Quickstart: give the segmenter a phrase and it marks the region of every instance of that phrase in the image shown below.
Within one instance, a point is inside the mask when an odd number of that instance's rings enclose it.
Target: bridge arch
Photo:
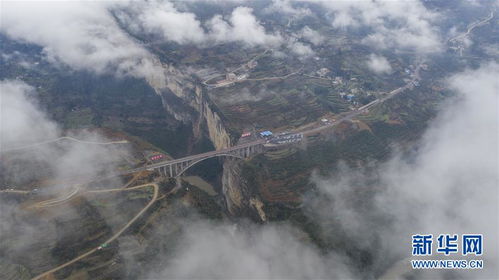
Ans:
[[[216,157],[231,157],[240,159],[244,159],[245,158],[241,156],[236,154],[228,153],[219,153],[221,154],[217,154],[207,157],[206,157],[193,161],[190,163],[185,167],[177,174],[173,177],[178,177],[182,175],[183,173],[196,164],[205,160]]]

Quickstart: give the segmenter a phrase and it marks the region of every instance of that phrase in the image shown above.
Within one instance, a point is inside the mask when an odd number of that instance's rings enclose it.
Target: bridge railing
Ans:
[[[173,166],[194,161],[196,162],[185,169],[187,169],[199,162],[209,158],[223,156],[230,156],[242,158],[248,157],[254,153],[258,152],[258,149],[251,149],[255,147],[261,146],[263,151],[263,145],[265,142],[265,140],[259,140],[257,141],[248,143],[224,149],[213,151],[203,153],[189,156],[177,159],[169,160],[152,164],[137,168],[122,172],[121,175],[125,175],[141,171],[148,170],[152,170],[160,168],[167,166]],[[241,155],[236,155],[239,151],[243,151]]]

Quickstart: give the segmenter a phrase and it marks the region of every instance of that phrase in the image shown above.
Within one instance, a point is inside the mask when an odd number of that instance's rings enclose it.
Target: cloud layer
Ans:
[[[0,105],[0,120],[1,124],[0,129],[0,151],[2,150],[24,145],[30,143],[56,138],[59,134],[59,130],[57,126],[46,117],[45,113],[39,110],[34,94],[34,90],[25,83],[10,81],[2,81],[0,84],[0,92],[1,96]]]
[[[134,33],[143,33],[157,36],[160,40],[175,42],[181,44],[196,44],[200,46],[210,46],[216,44],[231,42],[239,42],[251,47],[254,46],[278,46],[283,40],[279,34],[274,34],[267,32],[254,15],[252,8],[241,6],[234,9],[227,18],[217,14],[203,24],[193,13],[180,11],[170,2],[151,1],[144,3],[133,3],[129,6],[123,4],[119,16],[120,20],[128,26]]]
[[[136,34],[142,35],[142,33],[155,35],[160,39],[166,41],[172,41],[181,44],[198,44],[205,41],[206,34],[201,26],[201,22],[197,20],[196,15],[188,12],[179,12],[171,2],[159,1],[149,1],[147,2],[134,2],[130,3],[126,2],[121,5],[117,13],[120,21],[127,25],[130,30]]]
[[[87,70],[100,74],[129,75],[150,80],[164,80],[163,71],[157,59],[142,46],[140,42],[130,37],[128,31],[141,37],[145,34],[151,36],[156,40],[175,42],[181,44],[195,44],[201,47],[230,42],[238,42],[250,47],[258,46],[275,47],[281,45],[284,41],[280,34],[267,32],[255,16],[251,8],[241,6],[234,9],[226,19],[221,15],[216,15],[202,24],[193,13],[179,11],[170,1],[128,2],[95,2],[77,1],[48,3],[42,2],[7,2],[2,5],[2,21],[0,31],[12,38],[42,46],[46,58],[53,63],[61,63],[77,70]]]
[[[499,123],[497,101],[499,97],[499,83],[495,78],[499,73],[499,64],[490,64],[476,70],[470,70],[454,76],[448,80],[449,87],[458,94],[432,124],[424,136],[421,145],[416,155],[408,161],[397,156],[381,166],[373,175],[344,168],[339,176],[332,179],[317,179],[321,192],[320,196],[312,200],[310,206],[314,217],[318,217],[325,228],[331,227],[332,213],[348,236],[360,241],[361,246],[371,249],[374,243],[381,247],[376,249],[379,267],[383,265],[383,259],[405,259],[411,257],[410,236],[416,233],[431,233],[437,236],[441,233],[483,233],[487,244],[485,259],[490,265],[482,272],[461,272],[468,277],[487,279],[498,278],[498,236],[499,216],[498,212],[499,192],[498,180],[499,176],[498,151]],[[326,204],[322,202],[325,196],[333,203]],[[374,187],[369,182],[374,180],[378,182]]]
[[[302,38],[316,46],[319,45],[325,41],[325,37],[318,32],[314,30],[307,26],[306,26],[301,30],[300,34],[301,38]]]
[[[392,67],[388,61],[385,57],[373,54],[371,54],[367,63],[368,68],[374,72],[380,74],[386,73],[390,73],[392,71]]]
[[[114,172],[120,160],[120,156],[127,152],[123,147],[118,148],[111,145],[86,144],[74,141],[60,141],[56,144],[44,143],[49,140],[54,140],[62,136],[62,131],[39,107],[36,100],[36,93],[33,88],[24,83],[16,81],[0,81],[0,107],[1,111],[0,126],[2,162],[1,168],[3,181],[5,180],[14,186],[26,184],[46,177],[51,179],[56,185],[63,181],[70,182],[69,185],[53,186],[57,188],[70,188],[75,186],[69,186],[84,179],[93,178]],[[67,135],[78,139],[93,142],[108,142],[105,138],[95,133],[85,132]],[[25,149],[18,149],[25,146]]]
[[[116,23],[108,9],[114,4],[110,2],[56,2],[52,3],[40,2],[11,2],[2,3],[2,23],[0,27],[0,31],[13,38],[42,46],[46,56],[50,61],[65,64],[77,70],[89,70],[98,73],[112,73],[120,75],[131,75],[137,77],[149,77],[156,76],[159,70],[150,54],[127,36]]]
[[[310,9],[303,7],[296,7],[294,4],[298,1],[284,0],[272,0],[269,6],[267,7],[266,7],[265,11],[269,13],[279,13],[291,16],[300,18],[301,17],[313,15]]]
[[[290,227],[269,225],[262,227],[252,226],[242,229],[224,224],[215,224],[199,220],[189,222],[185,229],[185,233],[178,245],[180,250],[166,268],[158,273],[153,273],[147,278],[178,279],[312,279],[329,279],[333,278],[348,279],[353,277],[341,258],[335,255],[322,256],[316,248],[306,245],[298,239],[298,233]]]
[[[437,20],[439,15],[425,8],[423,4],[418,1],[371,1],[364,0],[360,1],[321,1],[319,2],[333,14],[332,26],[336,28],[365,28],[370,29],[370,33],[363,39],[364,43],[381,49],[398,48],[406,49],[424,53],[425,52],[435,52],[441,50],[442,46],[437,30],[433,27],[432,23]]]
[[[87,1],[45,3],[37,2],[7,2],[2,5],[2,21],[0,31],[13,38],[42,46],[47,59],[53,62],[65,64],[77,70],[89,70],[99,74],[106,73],[143,77],[149,80],[157,80],[162,85],[164,80],[162,68],[157,59],[142,46],[130,33],[139,38],[147,38],[157,42],[175,42],[179,44],[193,44],[200,47],[207,47],[225,43],[240,43],[248,47],[259,46],[277,48],[283,47],[300,56],[305,57],[313,54],[312,45],[317,46],[325,41],[324,37],[318,32],[306,26],[301,30],[288,34],[281,26],[277,26],[271,31],[267,30],[250,7],[238,6],[226,14],[216,14],[203,22],[193,13],[186,9],[180,10],[173,1],[157,1],[137,2],[133,1],[113,2],[88,2]],[[440,15],[430,11],[417,1],[356,1],[355,3],[346,1],[322,1],[297,5],[289,1],[272,1],[263,11],[276,12],[302,17],[313,13],[306,6],[320,5],[332,15],[331,25],[336,28],[349,28],[364,29],[369,31],[360,42],[381,49],[408,50],[420,53],[434,52],[442,49],[438,32],[433,25]]]
[[[216,16],[208,22],[208,26],[211,31],[210,36],[217,42],[229,42],[240,41],[252,46],[258,45],[275,46],[279,45],[282,41],[281,35],[275,34],[270,34],[266,32],[264,27],[260,24],[256,18],[252,13],[252,9],[247,7],[239,7],[234,9],[230,18],[230,23],[223,20],[221,16]]]
[[[486,247],[484,256],[486,267],[481,271],[439,271],[430,274],[425,272],[417,276],[426,279],[445,279],[443,274],[450,273],[450,278],[496,279],[498,275],[498,207],[499,197],[498,182],[498,112],[499,84],[496,78],[499,73],[499,65],[491,64],[453,76],[448,81],[449,87],[457,93],[425,133],[417,154],[408,159],[397,154],[388,162],[360,171],[342,167],[334,178],[313,178],[318,187],[318,193],[309,195],[303,206],[309,218],[317,222],[328,238],[339,238],[341,242],[369,253],[373,262],[369,265],[362,264],[338,250],[324,254],[314,247],[303,233],[289,226],[271,224],[238,228],[225,224],[214,224],[206,221],[194,220],[185,221],[186,227],[175,251],[175,257],[158,272],[151,274],[150,278],[175,278],[186,279],[197,278],[328,279],[377,278],[393,268],[393,264],[400,260],[402,269],[395,271],[395,278],[402,278],[404,273],[415,273],[408,268],[411,255],[411,235],[417,233],[457,233],[480,233],[484,235]]]

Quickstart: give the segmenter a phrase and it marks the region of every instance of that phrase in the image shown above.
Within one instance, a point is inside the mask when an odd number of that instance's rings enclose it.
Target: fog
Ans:
[[[243,231],[239,230],[234,226],[209,222],[197,219],[185,221],[183,235],[178,245],[179,249],[163,271],[150,273],[147,279],[287,279],[304,279],[312,277],[324,279],[334,277],[349,278],[353,276],[341,257],[333,254],[326,257],[319,255],[317,248],[307,245],[298,239],[299,232],[295,229],[283,225],[251,226]]]
[[[369,32],[361,39],[364,44],[381,49],[409,50],[421,53],[442,51],[442,41],[436,24],[443,15],[429,10],[419,1],[358,1],[354,2],[342,1],[269,1],[260,14],[253,9],[251,3],[214,1],[209,3],[213,5],[228,5],[225,13],[211,15],[208,19],[201,20],[191,9],[195,11],[196,1],[189,4],[173,1],[108,1],[90,2],[86,1],[52,2],[35,1],[27,2],[8,1],[2,4],[0,32],[15,40],[36,44],[43,48],[44,58],[56,65],[61,64],[77,70],[86,70],[100,74],[128,75],[154,81],[158,84],[164,85],[163,70],[157,58],[147,50],[140,40],[145,38],[158,42],[174,42],[181,45],[195,45],[199,47],[211,47],[227,43],[237,43],[244,47],[263,47],[287,50],[293,54],[305,58],[314,54],[313,48],[324,41],[324,34],[307,26],[295,32],[285,32],[283,28],[268,29],[263,23],[262,15],[292,16],[294,19],[312,16],[327,16],[331,18],[331,27],[339,31],[350,28],[355,29],[368,28]],[[320,7],[321,13],[313,15],[308,6]]]
[[[392,67],[388,61],[385,57],[373,54],[371,54],[367,63],[368,68],[372,71],[379,74],[388,73],[392,72]]]
[[[77,193],[82,194],[90,186],[86,184],[99,177],[113,174],[128,153],[127,144],[112,145],[83,143],[78,141],[102,143],[110,141],[98,133],[81,130],[70,133],[66,132],[64,136],[73,137],[79,141],[58,138],[63,136],[62,129],[48,115],[37,102],[37,91],[25,83],[18,81],[5,80],[0,82],[0,133],[1,137],[0,156],[0,189],[30,190],[39,189],[35,194],[0,194],[0,265],[2,269],[1,277],[20,277],[25,266],[32,275],[60,264],[61,258],[55,251],[61,251],[58,247],[69,239],[84,235],[103,225],[102,221],[94,220],[90,223],[92,207],[85,203],[77,207],[68,201],[56,207],[35,208],[41,200],[59,199],[66,198]],[[120,186],[122,181],[116,177],[106,180],[106,187]],[[117,219],[121,214],[126,217],[127,213],[117,212],[112,219]],[[77,244],[79,240],[72,240],[70,244]],[[70,223],[77,223],[70,229]],[[74,250],[71,246],[63,249]],[[126,204],[131,207],[134,202]]]
[[[365,270],[359,269],[360,264],[343,250],[324,251],[316,247],[306,234],[288,224],[268,224],[239,227],[223,222],[212,222],[196,218],[184,220],[185,234],[181,236],[173,259],[164,259],[164,267],[145,276],[149,278],[192,278],[329,279],[371,278],[380,276],[398,260],[408,261],[411,256],[411,235],[418,233],[475,233],[484,234],[484,271],[449,271],[417,275],[426,278],[452,279],[457,278],[498,279],[498,247],[499,225],[498,205],[499,81],[499,65],[492,63],[454,75],[447,80],[447,86],[457,94],[444,104],[438,117],[432,121],[413,154],[408,157],[396,151],[391,159],[359,170],[341,164],[331,177],[313,176],[309,179],[317,185],[317,191],[307,193],[302,206],[308,217],[332,238],[342,238],[356,248],[370,253],[373,262]],[[63,64],[77,70],[147,78],[161,77],[162,70],[155,57],[126,32],[141,32],[158,37],[163,41],[208,46],[230,42],[249,47],[283,47],[303,57],[314,55],[313,46],[322,44],[325,36],[307,26],[288,37],[275,30],[267,30],[251,7],[244,4],[203,22],[193,13],[179,10],[171,1],[149,1],[136,11],[137,4],[126,1],[118,3],[104,2],[57,2],[56,6],[41,2],[16,2],[2,3],[0,31],[13,39],[42,46],[45,59],[55,64]],[[93,145],[71,142],[37,145],[21,152],[7,151],[61,137],[63,131],[38,104],[35,90],[25,83],[16,81],[0,81],[0,151],[9,168],[2,167],[2,180],[24,184],[40,177],[51,178],[53,191],[61,192],[73,187],[64,182],[101,176],[116,170],[123,151],[110,145]],[[331,27],[340,30],[370,28],[370,32],[361,40],[364,44],[384,49],[407,49],[422,53],[442,51],[442,39],[435,24],[442,15],[428,10],[420,1],[318,1],[331,21]],[[269,3],[266,11],[302,17],[310,15],[310,10],[291,1],[276,0]],[[385,57],[372,55],[366,66],[376,73],[387,73],[392,69]],[[243,90],[240,96],[224,100],[228,104],[239,100],[258,101],[273,92],[262,91],[252,94]],[[10,205],[2,204],[0,212],[0,234],[10,226],[6,221],[12,210]],[[96,142],[107,142],[103,136],[88,131],[70,135],[76,138]],[[118,23],[126,25],[125,32]]]
[[[81,182],[85,179],[111,174],[116,169],[121,157],[127,153],[126,147],[117,147],[110,145],[89,144],[65,139],[52,142],[62,136],[62,130],[40,107],[37,101],[37,92],[24,82],[6,80],[0,82],[0,107],[1,111],[0,128],[1,139],[0,152],[2,152],[2,180],[8,182],[21,185],[37,180],[49,178],[54,182],[53,188],[59,190],[74,187],[75,182]],[[110,141],[96,133],[82,130],[78,132],[68,133],[63,135],[90,142],[103,143]]]
[[[442,48],[442,43],[436,23],[445,16],[437,12],[428,10],[421,1],[374,1],[362,0],[360,1],[318,1],[319,4],[324,6],[332,15],[331,25],[335,28],[346,29],[370,28],[370,33],[362,39],[365,44],[382,49],[409,49],[420,53],[433,52],[439,52]]]
[[[3,81],[0,83],[1,103],[0,120],[1,124],[0,131],[0,151],[29,143],[55,138],[60,133],[56,124],[50,121],[44,113],[39,110],[33,88],[22,82],[8,81]]]
[[[319,223],[325,234],[342,233],[343,242],[352,242],[351,246],[370,252],[374,262],[363,271],[343,251],[323,253],[309,242],[300,231],[289,226],[269,224],[236,230],[232,225],[195,220],[190,221],[172,260],[164,262],[166,266],[161,272],[150,274],[150,278],[170,278],[189,279],[198,278],[221,279],[330,279],[371,278],[380,276],[398,260],[406,261],[406,265],[396,277],[400,278],[409,271],[409,261],[412,257],[411,234],[430,233],[437,235],[443,233],[478,233],[484,235],[484,252],[485,268],[481,271],[446,271],[427,274],[421,273],[416,277],[427,279],[454,279],[458,277],[481,279],[496,279],[498,275],[498,171],[498,105],[499,84],[496,78],[499,73],[499,64],[489,64],[475,70],[467,70],[448,79],[448,85],[457,95],[446,103],[437,118],[433,120],[418,146],[417,153],[408,159],[397,152],[389,161],[360,170],[354,170],[342,165],[331,179],[314,176],[310,179],[318,185],[318,192],[308,194],[303,206],[309,218]]]
[[[76,70],[88,70],[99,74],[108,73],[152,79],[160,70],[153,57],[143,48],[133,40],[121,29],[113,18],[109,11],[116,4],[111,1],[90,2],[86,1],[56,2],[30,1],[7,1],[2,4],[0,31],[13,39],[38,45],[42,47],[45,58],[52,63],[67,65]]]

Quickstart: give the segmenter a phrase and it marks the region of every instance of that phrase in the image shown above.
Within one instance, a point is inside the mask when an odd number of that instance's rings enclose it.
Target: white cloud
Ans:
[[[144,32],[159,35],[163,40],[176,42],[180,44],[196,43],[200,43],[207,39],[200,22],[196,19],[196,15],[192,13],[178,11],[171,2],[159,1],[149,1],[147,2],[138,2],[122,5],[124,9],[118,14],[121,20],[129,26],[134,32],[139,33]]]
[[[442,46],[437,35],[430,29],[423,28],[416,31],[411,29],[411,27],[404,27],[395,29],[387,28],[383,26],[379,26],[375,32],[365,37],[362,41],[364,44],[371,45],[380,49],[388,49],[392,48],[397,49],[408,49],[423,53],[430,52],[436,52],[441,50]]]
[[[300,7],[296,7],[292,4],[297,4],[296,0],[295,2],[288,0],[272,0],[272,3],[267,7],[266,7],[265,11],[271,13],[280,13],[297,17],[302,17],[311,15],[312,13],[309,8]]]
[[[297,41],[293,42],[290,42],[288,45],[289,49],[295,54],[301,57],[306,57],[310,56],[314,54],[314,52],[309,46]]]
[[[32,142],[56,138],[59,133],[57,126],[46,117],[45,113],[39,110],[36,100],[33,95],[34,93],[33,89],[24,83],[12,81],[1,81],[0,86],[0,150],[6,149]]]
[[[312,209],[312,217],[319,217],[323,227],[342,231],[355,240],[364,248],[371,248],[378,267],[386,267],[392,258],[407,261],[411,258],[411,235],[417,233],[431,233],[437,236],[441,233],[479,233],[484,235],[487,251],[483,256],[488,266],[483,271],[459,272],[464,278],[487,279],[496,279],[499,273],[498,269],[499,183],[499,117],[499,83],[496,77],[499,75],[499,64],[490,64],[475,70],[469,70],[451,77],[448,81],[449,87],[457,93],[457,97],[447,103],[448,107],[441,112],[425,133],[418,153],[408,162],[397,155],[379,168],[373,176],[343,168],[339,176],[331,179],[318,179],[320,194],[308,204]],[[340,224],[331,224],[333,218]],[[374,186],[368,182],[377,181]],[[428,275],[422,278],[434,277]]]
[[[301,30],[300,35],[301,37],[314,45],[319,45],[324,42],[325,38],[318,32],[314,30],[307,26],[306,26]]]
[[[306,245],[298,239],[299,233],[288,227],[267,225],[263,227],[252,227],[239,230],[234,226],[197,221],[190,221],[185,229],[185,233],[179,241],[177,250],[173,259],[160,273],[153,273],[146,278],[177,279],[329,279],[333,278],[352,279],[352,275],[340,257],[334,255],[322,256],[317,249]]]
[[[441,50],[442,44],[436,29],[432,26],[432,22],[437,20],[439,15],[426,9],[423,4],[417,1],[322,1],[320,3],[333,13],[333,20],[332,25],[337,28],[344,28],[349,27],[358,28],[362,27],[372,29],[371,34],[366,37],[363,42],[367,44],[372,44],[376,47],[383,48],[398,48],[411,49],[420,52],[433,52]]]
[[[57,241],[75,238],[74,229],[69,231],[65,230],[66,226],[60,227],[57,221],[79,221],[89,217],[81,214],[82,208],[71,203],[44,210],[48,214],[42,218],[38,216],[31,206],[41,199],[66,197],[76,189],[82,193],[87,185],[78,186],[77,183],[115,172],[120,163],[120,156],[127,153],[126,148],[109,145],[92,145],[69,141],[61,141],[49,144],[42,144],[38,141],[53,140],[61,136],[61,130],[39,107],[34,89],[21,81],[0,81],[0,167],[1,173],[0,180],[1,188],[14,188],[20,191],[29,186],[33,189],[35,183],[39,191],[37,196],[25,196],[14,199],[10,195],[0,194],[0,235],[3,239],[0,245],[2,263],[17,262],[18,257],[25,260],[21,263],[32,269],[34,265],[42,263],[49,266],[58,262],[50,252],[57,247]],[[109,141],[95,133],[82,132],[67,135],[76,137],[81,140],[103,142]],[[23,278],[26,273],[2,268],[0,274],[3,279],[11,277],[17,279]],[[105,183],[108,188],[117,187],[121,182],[116,178]],[[35,143],[26,149],[7,150]],[[96,213],[100,217],[109,217],[101,213]],[[115,216],[125,215],[121,212],[116,212]],[[35,268],[32,273],[41,272]],[[92,227],[81,226],[86,230]],[[34,250],[38,253],[29,255]]]
[[[245,87],[240,90],[236,93],[230,96],[224,96],[224,98],[220,100],[221,103],[226,105],[229,104],[239,104],[243,103],[256,102],[262,100],[262,99],[276,94],[274,91],[269,90],[265,87],[260,88],[258,91],[253,90],[252,92],[249,88]]]
[[[133,32],[137,33],[146,32],[144,33],[159,35],[164,41],[172,41],[181,44],[196,44],[199,46],[211,46],[215,44],[230,42],[240,42],[250,46],[276,46],[280,44],[282,40],[281,35],[267,33],[265,29],[253,14],[253,9],[241,6],[234,9],[227,20],[221,15],[215,15],[203,25],[208,29],[206,31],[202,28],[203,24],[196,18],[196,14],[178,11],[172,3],[168,2],[151,1],[145,3],[141,2],[130,5],[123,5],[123,9],[118,13],[120,20],[126,24]]]
[[[377,278],[399,260],[403,262],[402,269],[396,271],[395,279],[404,278],[404,273],[413,274],[407,263],[411,257],[411,235],[417,233],[457,233],[484,233],[484,251],[485,269],[480,271],[454,271],[450,278],[496,279],[498,274],[499,176],[498,150],[499,136],[499,83],[496,78],[499,73],[499,65],[491,64],[455,75],[448,80],[448,87],[458,95],[446,103],[446,107],[431,124],[423,136],[417,153],[408,161],[398,153],[386,163],[369,167],[370,171],[352,171],[344,166],[334,178],[314,178],[319,191],[304,201],[304,209],[311,220],[319,223],[325,234],[347,246],[364,250],[367,262],[372,261],[372,265],[354,263],[338,251],[328,254],[321,254],[308,242],[307,237],[293,228],[272,224],[237,228],[222,224],[216,224],[200,221],[184,221],[185,226],[173,257],[160,272],[151,274],[149,278],[196,278],[325,279],[344,279]],[[448,279],[439,274],[448,272],[436,271],[431,275],[419,270],[416,277],[423,279]]]
[[[278,46],[282,41],[282,37],[278,34],[271,34],[266,32],[264,27],[260,24],[256,18],[252,13],[252,9],[247,7],[239,7],[234,9],[230,17],[229,22],[223,20],[222,16],[218,15],[214,17],[206,24],[210,31],[209,37],[216,42],[233,42],[238,41],[243,42],[250,46],[262,45],[271,46]]]
[[[376,73],[382,74],[385,73],[389,73],[393,70],[390,64],[387,59],[383,56],[376,55],[374,54],[370,54],[368,62],[367,60],[367,65],[369,69]]]
[[[61,62],[77,70],[89,70],[98,73],[114,73],[120,75],[130,75],[138,77],[147,77],[156,76],[159,69],[155,64],[150,54],[132,40],[120,29],[109,12],[112,2],[58,2],[6,2],[2,3],[2,23],[0,27],[0,31],[15,39],[21,40],[43,46],[43,51],[49,60],[55,62]]]
[[[402,274],[415,272],[407,266],[411,255],[411,235],[417,233],[457,233],[484,233],[484,250],[485,269],[480,271],[455,271],[455,278],[496,279],[498,274],[499,176],[498,150],[499,136],[499,83],[496,78],[499,74],[499,65],[491,64],[476,70],[469,70],[451,77],[447,83],[457,94],[434,121],[424,135],[418,153],[408,162],[398,154],[371,173],[342,168],[334,178],[313,178],[318,186],[318,192],[309,196],[304,203],[304,209],[311,220],[319,223],[324,234],[338,240],[349,248],[359,248],[366,251],[367,262],[372,261],[372,265],[357,264],[337,251],[330,254],[321,254],[294,228],[272,225],[266,225],[238,230],[226,225],[214,225],[210,223],[188,221],[174,257],[160,273],[152,274],[150,278],[192,278],[329,279],[344,279],[377,278],[399,260],[403,261],[403,269],[396,271],[395,279],[404,278]],[[430,275],[421,270],[417,277],[423,279],[441,279],[440,270]]]
[[[0,81],[0,152],[5,153],[1,163],[2,174],[3,180],[8,180],[15,185],[22,185],[30,182],[39,176],[50,177],[55,182],[70,179],[72,183],[75,179],[88,178],[94,178],[104,174],[108,174],[116,169],[120,154],[127,151],[108,145],[84,144],[72,141],[60,142],[56,144],[40,144],[48,140],[53,140],[62,136],[62,131],[55,122],[49,119],[46,114],[40,109],[36,100],[36,93],[33,88],[22,82],[12,81]],[[97,142],[107,142],[104,138],[95,133],[85,132],[68,134],[82,140]],[[71,186],[53,186],[57,188],[65,188]],[[21,147],[30,147],[26,149],[17,149]]]

